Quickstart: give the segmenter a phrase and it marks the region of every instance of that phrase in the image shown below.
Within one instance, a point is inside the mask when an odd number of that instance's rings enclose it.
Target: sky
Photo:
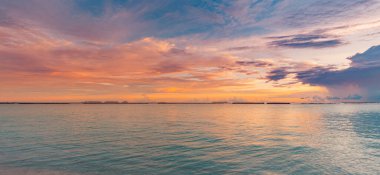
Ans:
[[[250,102],[330,102],[353,101],[380,101],[380,9],[379,0],[230,0],[72,0],[0,0],[0,101],[49,102],[99,100],[113,100],[137,102],[146,101],[191,102],[229,101]]]

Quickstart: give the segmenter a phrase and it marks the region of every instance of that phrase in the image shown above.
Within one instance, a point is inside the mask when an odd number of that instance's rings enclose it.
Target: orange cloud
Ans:
[[[0,89],[1,100],[20,101],[47,101],[56,100],[71,101],[101,99],[128,99],[141,100],[148,96],[155,100],[184,101],[196,99],[226,99],[234,97],[245,98],[252,100],[262,99],[262,94],[246,94],[255,89],[258,73],[257,69],[270,64],[265,62],[240,62],[237,57],[226,54],[205,50],[201,52],[178,46],[171,42],[152,38],[147,38],[123,44],[117,44],[103,43],[91,44],[56,35],[54,33],[30,26],[26,27],[14,26],[0,26],[0,38],[4,42],[0,42],[0,78],[2,82]],[[270,92],[263,95],[271,96]]]

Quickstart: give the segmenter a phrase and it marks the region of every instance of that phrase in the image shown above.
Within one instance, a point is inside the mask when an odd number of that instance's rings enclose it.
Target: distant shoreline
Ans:
[[[302,103],[280,102],[127,102],[129,103],[124,102],[116,103],[117,102],[112,103],[102,102],[93,103],[79,102],[0,102],[0,106],[2,104],[12,104],[29,105],[44,104],[53,105],[70,104],[74,104],[95,105],[123,105],[150,104],[158,104],[162,105],[179,104],[187,105],[190,104],[203,105],[208,104],[221,105],[225,104],[240,105],[290,105],[294,104],[311,105],[321,105],[342,104],[380,104],[380,102],[351,102],[329,103]]]

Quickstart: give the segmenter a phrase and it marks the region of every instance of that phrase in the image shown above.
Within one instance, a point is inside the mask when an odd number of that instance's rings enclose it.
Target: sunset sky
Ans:
[[[380,45],[380,7],[380,0],[182,0],[29,0],[0,0],[0,101],[73,101],[98,100],[191,102],[226,101],[326,102],[343,101],[380,101]]]

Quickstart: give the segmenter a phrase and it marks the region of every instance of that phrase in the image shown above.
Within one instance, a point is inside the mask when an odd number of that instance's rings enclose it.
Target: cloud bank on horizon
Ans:
[[[348,58],[351,62],[348,68],[338,70],[332,66],[324,66],[326,67],[319,66],[310,68],[306,70],[294,71],[288,71],[289,68],[281,68],[272,70],[270,75],[267,76],[268,79],[275,81],[283,79],[291,74],[295,74],[296,79],[304,83],[317,86],[322,86],[326,87],[334,94],[340,95],[342,97],[327,97],[331,100],[360,100],[365,96],[368,101],[380,101],[380,83],[378,80],[380,77],[380,45],[378,46],[374,46],[362,53],[360,53]]]
[[[295,101],[299,102],[328,101],[380,101],[380,85],[377,80],[380,76],[380,16],[380,2],[376,0],[323,0],[319,1],[275,0],[266,1],[258,0],[238,0],[187,1],[167,0],[160,1],[130,0],[69,0],[65,1],[53,0],[18,0],[14,1],[0,0],[0,101],[65,101],[98,100],[210,101],[217,100],[246,101]]]

